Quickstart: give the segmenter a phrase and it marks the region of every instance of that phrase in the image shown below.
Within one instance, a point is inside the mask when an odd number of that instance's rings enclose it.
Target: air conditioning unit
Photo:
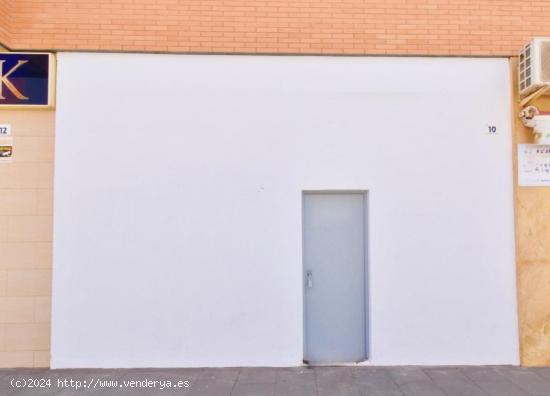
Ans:
[[[535,38],[524,47],[520,53],[519,58],[519,86],[520,96],[524,97],[542,87],[550,85],[550,37]]]

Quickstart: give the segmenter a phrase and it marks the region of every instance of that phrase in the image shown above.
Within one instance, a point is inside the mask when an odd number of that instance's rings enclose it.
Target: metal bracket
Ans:
[[[550,85],[542,87],[536,91],[520,101],[520,107],[524,107],[550,90]]]

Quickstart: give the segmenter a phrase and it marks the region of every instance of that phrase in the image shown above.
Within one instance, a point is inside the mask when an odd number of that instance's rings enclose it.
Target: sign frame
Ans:
[[[0,101],[0,110],[49,110],[55,108],[56,92],[55,93],[56,85],[56,58],[54,53],[46,52],[17,52],[5,51],[0,54],[11,54],[15,55],[19,54],[24,55],[48,55],[48,104],[45,105],[41,104],[2,104]]]

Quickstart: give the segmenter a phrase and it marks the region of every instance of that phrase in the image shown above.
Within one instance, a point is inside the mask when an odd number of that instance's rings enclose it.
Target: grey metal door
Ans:
[[[366,340],[367,336],[366,315],[366,226],[366,197],[364,193],[305,193],[303,197],[303,234],[305,305],[305,341],[304,360],[312,364],[319,363],[355,362],[366,359]]]

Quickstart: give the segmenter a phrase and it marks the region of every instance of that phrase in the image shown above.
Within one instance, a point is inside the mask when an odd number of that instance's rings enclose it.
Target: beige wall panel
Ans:
[[[51,297],[36,297],[34,307],[34,322],[39,323],[47,323],[51,322]]]
[[[7,278],[7,295],[12,296],[51,296],[51,270],[46,269],[44,270],[9,270]]]
[[[14,352],[12,351],[0,351],[0,368],[23,367],[33,367],[34,363],[33,357],[33,352],[23,351]]]
[[[35,352],[34,353],[34,357],[33,366],[36,367],[49,367],[50,363],[50,352],[48,351],[37,351]]]
[[[15,161],[22,162],[53,162],[54,150],[54,137],[29,136],[27,137],[18,137],[13,141],[17,148],[14,152],[13,156]]]
[[[33,297],[2,297],[0,300],[0,321],[3,323],[32,323],[34,320],[34,308],[35,302]]]
[[[41,163],[37,162],[31,163],[14,163],[9,164],[3,164],[0,168],[0,189],[17,189],[21,188],[40,189],[49,189],[53,188],[53,163]],[[18,151],[18,146],[15,144],[14,151]]]
[[[9,218],[8,229],[8,241],[13,242],[48,242],[52,240],[53,219],[52,216],[14,216]]]
[[[0,196],[0,215],[32,215],[37,213],[37,194],[36,190],[30,189],[2,189]]]
[[[0,269],[38,269],[51,268],[52,262],[52,247],[50,242],[22,242],[0,242],[0,252],[2,252],[2,260],[0,260]]]
[[[48,350],[50,345],[50,325],[47,323],[31,323],[27,324],[4,324],[5,332],[5,349],[8,351],[30,351]]]
[[[39,151],[37,154],[37,161],[44,162],[49,162],[54,163],[55,145],[55,139],[52,135],[52,137],[38,137]]]
[[[14,155],[12,163],[0,163],[0,367],[49,367],[49,351],[51,304],[52,226],[53,171],[55,111],[0,110],[0,124],[11,124],[14,147]]]
[[[36,136],[53,137],[55,128],[55,115],[54,111],[48,110],[37,111],[31,110],[0,110],[0,118],[3,123],[11,124],[14,138],[26,136]]]
[[[0,296],[5,296],[7,293],[7,271],[3,270],[1,270],[0,273]]]
[[[37,210],[36,214],[41,215],[53,215],[53,189],[40,189],[36,190],[37,196]]]
[[[9,217],[5,216],[0,216],[0,242],[4,242],[8,240],[7,239],[8,227]]]

